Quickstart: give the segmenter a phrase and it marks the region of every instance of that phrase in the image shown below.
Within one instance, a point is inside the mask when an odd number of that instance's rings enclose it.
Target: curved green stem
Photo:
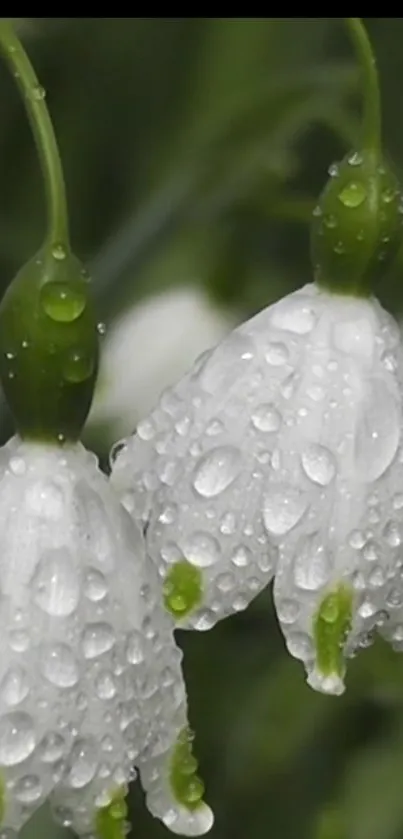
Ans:
[[[31,63],[21,43],[15,34],[10,23],[3,19],[0,23],[0,50],[3,55],[22,94],[28,117],[30,121],[40,160],[45,183],[48,212],[48,225],[47,242],[50,246],[55,245],[62,245],[65,249],[69,249],[68,217],[65,187],[63,174],[58,147],[53,127],[44,98],[45,93],[39,82]]]
[[[364,106],[363,129],[363,145],[369,150],[379,152],[381,144],[381,111],[379,82],[376,61],[367,32],[360,18],[346,18],[345,21],[354,45],[355,50],[363,72],[364,80]]]

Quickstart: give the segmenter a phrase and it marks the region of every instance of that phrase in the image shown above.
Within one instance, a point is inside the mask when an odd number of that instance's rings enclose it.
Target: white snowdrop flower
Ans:
[[[108,836],[108,821],[121,820],[125,817],[124,794],[138,767],[149,810],[177,834],[198,835],[208,830],[212,822],[211,810],[202,802],[203,785],[195,773],[197,765],[191,753],[187,729],[186,696],[181,670],[181,653],[174,643],[171,619],[161,605],[160,585],[153,565],[145,559],[142,537],[98,467],[96,459],[78,443],[61,446],[24,442],[15,436],[0,452],[0,617],[2,653],[0,659],[0,755],[1,827],[8,839],[18,831],[36,808],[49,797],[56,818],[80,835]]]
[[[213,346],[229,332],[235,324],[234,319],[214,306],[201,289],[195,286],[187,286],[168,290],[152,296],[125,312],[107,331],[104,342],[99,381],[89,419],[89,425],[103,424],[109,427],[112,441],[132,432],[134,425],[152,409],[162,390],[183,375],[200,353]]]
[[[149,552],[160,573],[165,576],[165,601],[182,626],[208,630],[219,619],[243,609],[274,576],[274,596],[278,617],[290,653],[304,661],[310,685],[325,692],[339,693],[343,690],[344,656],[367,644],[375,626],[399,648],[403,649],[403,583],[401,578],[403,527],[403,459],[401,447],[403,350],[397,325],[374,298],[357,298],[328,293],[311,284],[276,303],[243,324],[212,351],[205,354],[175,388],[164,393],[156,409],[138,426],[136,435],[113,450],[112,480],[129,512],[142,517]]]

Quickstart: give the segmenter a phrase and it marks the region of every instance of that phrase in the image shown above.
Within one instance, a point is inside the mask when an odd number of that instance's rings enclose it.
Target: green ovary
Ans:
[[[98,810],[95,821],[95,830],[100,839],[124,839],[127,835],[126,822],[128,810],[125,798],[128,789],[124,787],[116,791],[116,792],[110,804],[105,807]]]
[[[336,589],[325,596],[314,619],[314,633],[316,652],[316,662],[318,670],[325,676],[336,675],[342,677],[344,672],[344,664],[343,649],[346,638],[351,628],[352,618],[352,592],[346,585],[340,584]]]
[[[202,578],[200,570],[184,559],[173,564],[170,569],[164,582],[163,589],[164,604],[166,609],[177,619],[179,620],[188,614],[200,604],[202,596]]]
[[[197,774],[198,763],[192,753],[191,745],[192,741],[192,736],[189,729],[185,728],[180,733],[173,752],[171,765],[170,778],[171,787],[176,800],[189,810],[193,810],[201,805],[204,792],[204,784]]]

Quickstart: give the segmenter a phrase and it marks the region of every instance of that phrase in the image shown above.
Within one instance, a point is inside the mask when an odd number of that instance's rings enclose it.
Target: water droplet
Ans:
[[[70,352],[64,362],[63,369],[63,375],[65,380],[71,383],[80,383],[88,379],[94,371],[94,357],[83,351],[77,349]]]
[[[42,482],[38,481],[30,486],[27,490],[25,500],[29,512],[42,517],[55,520],[59,519],[63,516],[65,509],[64,498],[63,493],[57,485],[51,482]]]
[[[30,639],[29,635],[26,631],[22,630],[11,630],[9,633],[9,643],[11,648],[16,652],[25,652],[29,648],[30,644]]]
[[[339,173],[339,164],[337,163],[333,163],[329,166],[328,171],[329,175],[332,177],[337,177]]]
[[[49,282],[44,284],[41,290],[41,302],[45,312],[54,321],[67,323],[75,321],[84,311],[86,304],[86,296],[83,289],[65,282]]]
[[[253,558],[250,550],[246,546],[242,545],[238,545],[234,550],[231,556],[231,563],[239,568],[244,568],[251,564]]]
[[[314,217],[320,217],[322,214],[322,210],[320,206],[318,205],[316,205],[312,213]]]
[[[220,524],[220,532],[225,535],[231,535],[235,532],[236,526],[236,518],[233,512],[228,512],[223,515]]]
[[[363,160],[362,154],[358,152],[354,152],[349,156],[348,161],[348,163],[352,166],[359,166],[362,164]]]
[[[337,219],[333,214],[329,214],[324,217],[324,225],[329,229],[334,229],[337,227],[338,221],[337,223]]]
[[[301,455],[301,463],[307,477],[313,482],[322,486],[326,486],[331,482],[335,475],[336,471],[336,463],[333,455],[326,447],[315,444],[310,444]]]
[[[32,95],[35,101],[41,101],[45,99],[46,95],[46,93],[45,88],[38,84],[33,86],[32,91]]]
[[[393,504],[393,508],[396,510],[401,510],[403,507],[403,493],[398,493],[393,496],[392,502]]]
[[[385,367],[388,371],[393,373],[397,371],[398,364],[396,356],[393,352],[387,351],[382,354],[381,359]]]
[[[385,581],[385,575],[383,570],[381,566],[376,565],[372,570],[369,576],[368,581],[370,585],[374,588],[378,588],[384,585]]]
[[[48,732],[43,738],[38,747],[38,750],[40,758],[43,762],[51,764],[60,760],[63,756],[65,748],[65,742],[62,736],[56,732]]]
[[[106,324],[103,322],[98,322],[97,326],[97,330],[99,335],[104,336],[106,333]]]
[[[385,526],[383,531],[383,535],[386,541],[390,546],[395,548],[401,545],[402,541],[401,531],[398,523],[393,521],[389,521]]]
[[[365,542],[365,537],[362,531],[355,530],[350,533],[349,539],[349,543],[352,548],[357,550],[361,550],[364,546]]]
[[[74,656],[69,646],[62,643],[57,644],[44,648],[42,658],[42,670],[43,674],[48,680],[51,683],[58,687],[65,688],[69,688],[78,683],[79,674],[77,664]]]
[[[12,706],[17,705],[23,701],[27,696],[29,692],[29,683],[27,675],[24,669],[17,665],[8,670],[1,681],[0,690],[0,694],[4,702],[8,705]]]
[[[199,567],[206,567],[213,564],[219,560],[221,551],[218,541],[208,533],[201,531],[196,531],[187,539],[183,546],[183,552],[184,556],[190,563]]]
[[[126,656],[129,663],[135,665],[140,664],[144,659],[144,654],[143,641],[140,633],[136,632],[132,632],[127,638],[126,647]]]
[[[276,605],[276,609],[278,617],[280,622],[286,624],[291,624],[295,622],[298,618],[300,613],[300,606],[298,602],[294,600],[288,599],[284,599],[279,601]]]
[[[235,577],[230,573],[224,573],[219,575],[218,576],[216,582],[218,588],[220,592],[225,593],[229,592],[234,588],[235,584]]]
[[[14,475],[19,476],[25,474],[26,470],[26,463],[23,458],[18,456],[10,457],[9,466]]]
[[[283,535],[291,530],[300,520],[304,514],[307,508],[307,500],[304,494],[294,487],[280,484],[274,484],[264,496],[263,503],[263,516],[265,525],[267,530],[274,535],[279,536]]]
[[[281,416],[272,403],[259,405],[253,412],[251,418],[252,422],[256,429],[263,432],[275,432],[280,428],[281,422]]]
[[[88,568],[85,573],[84,582],[84,594],[90,601],[97,602],[103,599],[107,593],[107,586],[105,578],[101,572],[94,568]]]
[[[95,658],[110,650],[114,646],[115,638],[112,628],[108,623],[102,622],[97,622],[86,625],[83,635],[83,650],[85,658],[90,659]]]
[[[154,438],[155,434],[155,426],[151,420],[143,420],[137,425],[136,432],[137,435],[141,440],[148,441]]]
[[[0,718],[0,765],[7,766],[12,766],[20,763],[27,759],[34,750],[36,742],[33,720],[29,715],[23,712],[15,711]]]
[[[357,208],[364,202],[367,196],[367,192],[365,186],[360,182],[350,181],[341,191],[338,196],[339,199],[343,205],[349,208]]]
[[[330,566],[330,560],[329,555],[321,541],[321,537],[319,533],[314,533],[299,541],[295,549],[294,570],[294,576],[296,585],[300,588],[306,590],[315,591],[322,587],[329,580]]]
[[[222,446],[211,450],[199,460],[194,472],[193,486],[197,493],[204,497],[213,497],[218,495],[230,486],[237,476],[240,470],[241,464],[241,458],[239,450],[232,446]]]
[[[345,253],[345,247],[342,241],[341,240],[337,242],[333,249],[336,254],[341,255]]]
[[[70,765],[70,769],[68,777],[68,781],[73,789],[80,789],[91,782],[95,774],[97,767],[97,751],[92,741],[88,739],[81,739],[74,744],[69,761]]]
[[[272,342],[268,344],[265,354],[266,361],[273,366],[281,366],[287,362],[289,357],[289,353],[287,348],[285,344],[278,342]]]
[[[14,790],[14,794],[17,800],[24,804],[31,804],[38,801],[42,794],[42,786],[39,777],[35,775],[26,775],[17,780]]]
[[[356,425],[355,448],[355,465],[356,471],[362,481],[374,481],[381,477],[392,462],[396,454],[400,437],[400,422],[396,402],[394,396],[382,379],[375,378],[367,386],[367,390],[362,402],[360,416]]]
[[[67,550],[62,549],[47,552],[39,562],[32,581],[34,601],[45,612],[54,616],[67,616],[74,612],[78,604],[80,592],[80,585],[76,570]]]
[[[297,295],[286,298],[278,303],[273,307],[271,315],[271,323],[274,328],[288,331],[300,335],[306,335],[312,330],[315,324],[315,313],[309,304],[308,306],[304,297]]]
[[[361,604],[358,609],[358,614],[361,618],[365,619],[370,618],[376,613],[376,607],[370,600],[366,599]]]
[[[113,698],[116,694],[116,685],[113,676],[110,672],[106,671],[102,671],[96,678],[95,683],[95,689],[98,697],[102,700],[109,700]]]
[[[397,608],[401,606],[403,601],[403,597],[401,592],[396,588],[392,588],[388,595],[386,599],[386,605],[391,608]]]
[[[55,260],[62,261],[66,258],[67,254],[66,249],[64,245],[60,243],[55,243],[52,247],[52,254]]]
[[[393,188],[389,188],[383,191],[382,196],[381,196],[383,203],[388,204],[390,203],[396,198],[397,194],[396,190]]]
[[[236,381],[245,374],[254,356],[255,348],[250,338],[236,331],[232,333],[213,350],[203,355],[202,365],[197,360],[194,375],[200,378],[201,387],[209,393],[224,392]]]
[[[379,547],[374,540],[370,539],[365,544],[363,547],[363,555],[364,559],[370,562],[374,562],[380,558],[380,552]]]

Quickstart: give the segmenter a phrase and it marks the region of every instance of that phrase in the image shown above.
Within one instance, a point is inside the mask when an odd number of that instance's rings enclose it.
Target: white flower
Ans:
[[[161,574],[166,575],[166,601],[185,626],[208,630],[217,620],[242,609],[275,576],[274,595],[278,618],[290,652],[305,663],[311,686],[333,694],[343,691],[344,656],[367,644],[374,626],[403,651],[403,583],[401,578],[403,525],[403,469],[401,452],[403,351],[396,324],[375,299],[360,299],[327,293],[310,284],[257,315],[237,329],[213,351],[206,354],[175,388],[164,393],[155,411],[138,426],[137,434],[114,452],[112,480],[128,509],[146,523],[147,548]]]
[[[30,443],[14,438],[0,451],[0,612],[2,652],[0,660],[0,778],[2,809],[2,830],[18,831],[32,812],[49,796],[56,818],[80,835],[96,833],[96,822],[109,817],[107,807],[116,797],[121,803],[116,810],[124,815],[122,800],[134,766],[138,767],[150,810],[176,833],[192,835],[203,833],[212,825],[211,810],[201,802],[202,786],[196,774],[187,739],[186,695],[181,672],[181,654],[174,642],[170,618],[160,606],[160,587],[151,563],[145,561],[142,535],[119,502],[104,475],[98,469],[95,457],[86,452],[81,444],[54,446]]]
[[[115,439],[132,432],[135,423],[149,412],[157,400],[162,390],[182,376],[201,352],[213,346],[227,334],[234,325],[234,321],[214,307],[200,288],[190,286],[169,290],[151,297],[128,311],[112,325],[105,338],[102,356],[99,382],[88,424],[104,423],[110,426]]]

